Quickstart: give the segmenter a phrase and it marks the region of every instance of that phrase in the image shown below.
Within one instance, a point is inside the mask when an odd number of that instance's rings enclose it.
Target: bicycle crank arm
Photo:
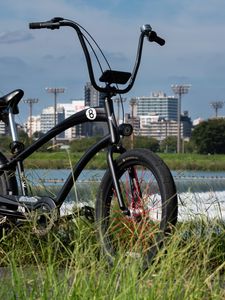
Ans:
[[[13,223],[13,226],[18,226],[23,225],[24,221],[32,221],[32,231],[38,236],[43,236],[47,234],[54,225],[58,218],[58,210],[54,201],[54,200],[49,197],[34,197],[13,195],[5,196],[0,195],[0,226],[4,227]]]
[[[9,207],[13,209],[19,208],[17,207],[19,206],[25,208],[29,211],[31,211],[46,205],[51,209],[55,208],[56,206],[52,198],[44,196],[43,197],[35,196],[30,196],[12,195],[0,195],[0,208],[6,209]]]
[[[15,220],[18,219],[26,219],[26,217],[23,212],[13,210],[0,208],[0,216],[2,216],[6,217],[5,221],[7,221],[7,217],[11,218],[10,219],[14,218]],[[1,221],[0,223],[1,225]]]

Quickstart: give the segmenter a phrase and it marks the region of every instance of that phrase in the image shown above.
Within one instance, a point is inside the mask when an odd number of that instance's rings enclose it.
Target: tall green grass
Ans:
[[[146,271],[142,272],[142,262],[138,259],[122,256],[119,252],[114,266],[110,267],[102,253],[101,248],[96,237],[96,225],[81,217],[68,222],[60,221],[45,237],[37,237],[34,233],[32,222],[22,227],[14,228],[9,232],[3,235],[0,241],[0,276],[1,280],[0,299],[60,299],[64,300],[71,299],[130,299],[161,299],[165,300],[178,299],[225,299],[225,226],[224,222],[207,218],[203,216],[193,216],[190,221],[186,221],[178,224],[172,235],[167,237],[164,247],[160,249],[152,263]],[[67,165],[71,167],[70,159]]]
[[[109,267],[100,250],[100,246],[96,239],[96,230],[95,225],[91,224],[80,218],[66,223],[62,222],[58,225],[44,237],[38,238],[32,232],[32,224],[15,229],[2,237],[0,245],[0,276],[1,280],[0,299],[7,299],[129,299],[199,299],[225,299],[225,223],[201,218],[178,224],[173,235],[167,238],[165,245],[158,253],[146,272],[141,272],[141,261],[123,257],[119,255],[116,263],[113,267]]]

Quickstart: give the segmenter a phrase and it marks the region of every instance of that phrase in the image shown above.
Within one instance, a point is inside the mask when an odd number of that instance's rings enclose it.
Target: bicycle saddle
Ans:
[[[24,94],[23,90],[19,89],[18,89],[8,93],[8,94],[1,97],[0,98],[0,110],[11,107],[12,109],[12,113],[14,114],[18,114],[19,112],[18,106],[17,106],[19,102],[22,98]]]

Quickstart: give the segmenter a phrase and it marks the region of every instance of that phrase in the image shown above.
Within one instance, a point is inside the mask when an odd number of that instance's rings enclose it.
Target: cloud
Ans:
[[[166,90],[171,93],[170,85],[177,83],[189,83],[193,85],[187,99],[182,105],[193,114],[208,114],[208,109],[204,104],[206,100],[214,99],[214,95],[218,95],[218,99],[225,94],[225,43],[223,37],[225,33],[225,20],[224,16],[225,6],[225,0],[205,0],[203,6],[203,1],[199,0],[142,0],[110,0],[106,1],[102,0],[38,0],[9,0],[0,2],[1,29],[0,36],[1,51],[0,64],[0,90],[9,88],[20,84],[25,90],[27,94],[36,97],[41,97],[42,90],[46,85],[67,86],[67,96],[71,98],[83,95],[83,86],[88,77],[83,54],[78,41],[73,31],[68,28],[63,28],[58,31],[29,31],[28,22],[44,21],[56,16],[62,16],[77,21],[87,29],[92,34],[103,50],[113,69],[130,71],[134,63],[139,31],[139,27],[143,24],[150,23],[155,31],[166,40],[166,45],[162,48],[155,44],[150,44],[145,41],[142,61],[136,84],[131,92],[137,95],[147,95],[152,91],[159,89]],[[17,46],[12,48],[12,44]],[[6,75],[11,77],[6,79]]]
[[[28,41],[33,39],[33,37],[31,33],[18,30],[14,31],[0,32],[0,44],[11,44],[21,42]]]
[[[27,67],[27,64],[21,59],[17,57],[13,57],[5,56],[4,57],[0,57],[0,66],[2,67],[6,67],[8,68],[4,70],[8,70],[10,67],[15,68],[13,67],[19,68],[23,68]]]

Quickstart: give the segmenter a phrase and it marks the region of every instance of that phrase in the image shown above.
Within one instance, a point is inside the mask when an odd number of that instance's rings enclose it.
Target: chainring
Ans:
[[[37,236],[41,237],[45,235],[51,230],[58,219],[59,217],[59,212],[54,201],[51,198],[47,197],[42,197],[34,206],[33,210],[30,212],[30,216],[32,224],[32,230]]]

